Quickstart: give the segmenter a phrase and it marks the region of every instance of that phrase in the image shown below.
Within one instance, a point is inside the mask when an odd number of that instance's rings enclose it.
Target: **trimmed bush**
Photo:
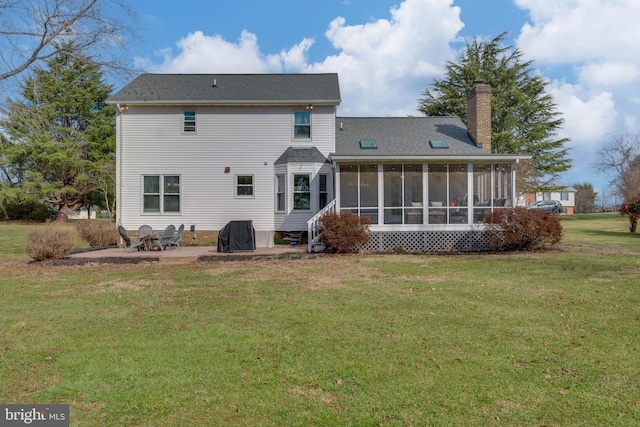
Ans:
[[[560,242],[563,233],[559,215],[534,209],[513,208],[515,209],[497,209],[484,220],[488,225],[487,232],[491,248],[497,251],[530,250],[554,245]]]
[[[94,220],[80,220],[75,223],[76,229],[80,237],[92,247],[100,247],[118,244],[119,235],[114,224],[108,221]]]
[[[65,229],[51,228],[49,229],[38,229],[29,233],[25,245],[25,249],[28,255],[33,259],[37,261],[52,260],[61,258],[75,246],[75,235],[72,231]]]
[[[346,211],[341,213],[333,212],[328,213],[321,217],[322,228],[319,236],[319,240],[325,247],[325,251],[332,253],[350,253],[359,251],[369,242],[370,236],[369,228],[370,224],[369,218],[359,216],[350,212]]]

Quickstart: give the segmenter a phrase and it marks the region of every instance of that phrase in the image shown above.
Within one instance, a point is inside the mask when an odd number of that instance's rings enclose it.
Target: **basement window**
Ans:
[[[431,148],[449,148],[449,147],[448,143],[444,140],[440,139],[431,139],[433,140],[429,140],[429,145],[430,143]]]

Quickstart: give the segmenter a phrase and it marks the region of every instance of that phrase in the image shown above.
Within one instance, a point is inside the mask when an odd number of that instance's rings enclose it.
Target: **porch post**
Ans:
[[[339,213],[340,211],[340,165],[336,163],[335,167],[334,178],[334,197],[336,201],[336,212]]]

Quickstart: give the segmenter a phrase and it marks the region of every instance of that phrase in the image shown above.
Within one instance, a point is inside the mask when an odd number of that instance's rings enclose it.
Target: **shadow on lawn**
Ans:
[[[594,229],[587,230],[581,230],[582,233],[590,235],[599,237],[603,237],[631,239],[635,239],[640,238],[640,234],[627,232],[613,231],[602,230]]]

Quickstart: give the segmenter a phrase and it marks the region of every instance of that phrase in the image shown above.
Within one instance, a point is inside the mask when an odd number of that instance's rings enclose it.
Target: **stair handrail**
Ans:
[[[319,233],[321,222],[321,217],[330,212],[336,212],[336,200],[334,199],[330,202],[307,222],[308,240],[308,249],[307,247],[308,252],[312,252],[312,247],[317,241]]]

